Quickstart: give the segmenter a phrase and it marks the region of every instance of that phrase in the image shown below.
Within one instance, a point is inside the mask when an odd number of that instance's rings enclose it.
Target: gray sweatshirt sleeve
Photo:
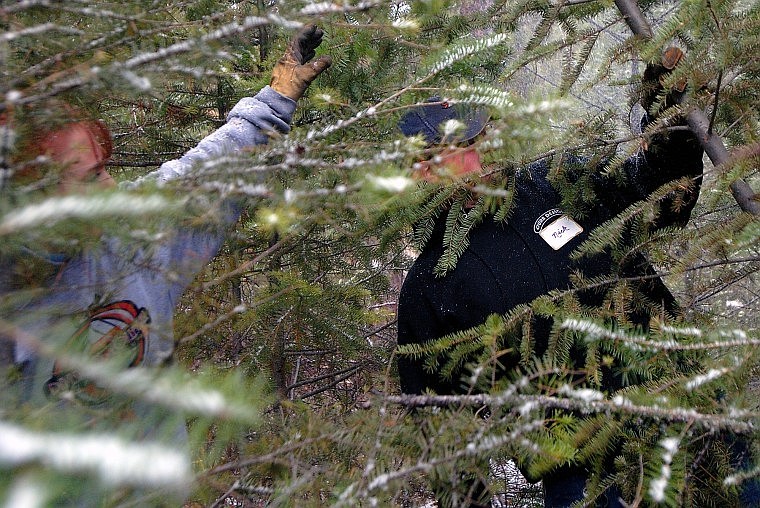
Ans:
[[[202,140],[182,157],[165,163],[157,170],[146,176],[155,180],[160,185],[185,175],[192,170],[198,170],[203,161],[230,154],[245,148],[267,143],[272,133],[288,133],[296,102],[267,86],[254,96],[241,99],[227,115],[227,123]],[[154,255],[156,264],[165,268],[174,275],[167,279],[169,303],[172,308],[186,287],[198,271],[215,256],[224,240],[224,232],[217,227],[177,228],[163,245],[158,247]],[[220,204],[220,217],[224,223],[230,224],[236,221],[240,213],[239,203],[232,199],[225,199]]]
[[[270,133],[275,132],[284,134],[289,132],[291,119],[297,102],[278,93],[267,85],[255,96],[241,99],[227,115],[227,123],[206,137],[179,159],[166,162],[160,168],[144,177],[141,181],[156,181],[159,185],[183,176],[203,161],[232,153],[244,148],[267,143]]]
[[[173,311],[179,299],[188,285],[199,271],[217,254],[225,238],[225,229],[212,225],[173,228],[162,242],[154,246],[148,263],[132,260],[127,261],[133,265],[133,277],[124,290],[125,296],[136,301],[145,301],[141,305],[149,309],[154,329],[153,335],[147,345],[146,364],[159,364],[172,354],[174,342],[171,332]],[[281,95],[268,86],[253,97],[244,98],[237,103],[227,116],[227,123],[205,138],[196,146],[179,159],[167,162],[157,170],[147,176],[160,185],[181,177],[192,171],[202,171],[202,162],[230,154],[245,148],[267,143],[272,133],[289,133],[292,116],[296,106],[295,101]],[[240,213],[240,205],[235,199],[230,198],[220,201],[220,219],[227,224],[235,223]],[[154,267],[155,271],[147,271],[140,268],[144,264]],[[144,293],[144,298],[132,297]]]

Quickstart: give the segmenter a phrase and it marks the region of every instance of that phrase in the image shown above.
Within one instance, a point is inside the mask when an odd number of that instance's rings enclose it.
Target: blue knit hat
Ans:
[[[403,134],[407,136],[422,135],[429,144],[440,143],[442,139],[441,128],[442,124],[449,120],[458,120],[465,125],[464,133],[459,132],[455,139],[447,139],[446,142],[466,142],[477,136],[484,128],[489,118],[488,112],[484,109],[477,108],[466,104],[451,104],[442,101],[440,97],[435,96],[426,100],[426,104],[412,108],[400,120],[398,125]]]

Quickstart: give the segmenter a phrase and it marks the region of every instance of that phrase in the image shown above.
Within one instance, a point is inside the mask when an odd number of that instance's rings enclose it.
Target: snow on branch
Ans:
[[[637,405],[630,400],[619,395],[610,399],[598,400],[598,392],[587,390],[566,398],[544,395],[530,395],[511,392],[493,394],[459,395],[410,395],[388,396],[383,399],[388,402],[409,407],[462,407],[483,406],[498,407],[503,406],[557,409],[587,413],[618,413],[653,418],[674,423],[690,422],[711,429],[728,429],[738,433],[754,432],[755,427],[753,423],[760,415],[746,412],[731,417],[723,415],[701,413],[695,409],[690,408]],[[569,389],[565,389],[564,393],[569,395]]]
[[[443,55],[428,71],[428,75],[434,75],[449,67],[455,63],[464,59],[474,54],[499,45],[509,39],[508,34],[498,33],[488,37],[466,42],[446,50]]]
[[[162,212],[176,208],[181,205],[181,201],[170,201],[159,195],[142,196],[126,193],[109,193],[97,195],[87,196],[76,195],[50,198],[11,212],[0,218],[0,236],[5,235],[43,225],[48,226],[57,222],[77,218],[84,219],[111,216],[125,216],[142,215]]]
[[[329,14],[340,13],[359,12],[369,10],[384,4],[385,3],[378,0],[369,0],[360,2],[355,5],[349,5],[346,3],[340,4],[332,2],[323,2],[313,3],[303,7],[300,11],[301,15],[313,16],[317,15],[322,16]]]
[[[652,351],[690,351],[724,349],[739,347],[751,347],[760,345],[760,339],[749,337],[745,331],[738,329],[718,332],[719,338],[715,340],[705,340],[698,342],[684,342],[672,338],[664,340],[652,340],[641,334],[634,335],[618,330],[609,330],[591,321],[567,318],[561,323],[561,328],[585,334],[589,342],[604,339],[622,342],[639,350],[644,349]],[[677,336],[687,336],[700,337],[705,334],[697,328],[678,328],[663,326],[661,332]]]
[[[677,438],[666,438],[661,441],[660,444],[664,450],[662,456],[663,462],[661,469],[660,476],[650,482],[649,494],[655,502],[660,503],[665,502],[665,492],[671,476],[671,466],[673,458],[677,451],[681,440]]]
[[[232,35],[245,32],[253,28],[268,25],[272,23],[297,27],[301,24],[294,24],[276,16],[259,17],[249,16],[244,19],[241,23],[231,23],[221,27],[197,39],[190,39],[179,42],[153,52],[145,53],[136,56],[118,65],[125,69],[131,69],[162,59],[179,54],[186,53],[197,47],[202,43],[206,43],[228,37]]]
[[[95,473],[106,483],[113,485],[181,486],[189,482],[191,475],[189,456],[170,447],[148,442],[132,442],[110,435],[58,433],[39,433],[5,422],[0,422],[0,463],[16,466],[36,462],[41,462],[61,471],[74,473],[83,472]]]
[[[66,27],[51,23],[45,23],[13,32],[6,32],[0,35],[0,41],[7,42],[23,37],[32,35],[39,36],[44,33],[50,31],[58,31],[74,35],[82,35],[82,31],[71,27]]]

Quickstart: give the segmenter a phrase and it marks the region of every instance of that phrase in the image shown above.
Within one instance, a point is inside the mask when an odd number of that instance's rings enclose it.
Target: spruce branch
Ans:
[[[59,31],[63,33],[75,36],[80,36],[84,34],[79,30],[71,27],[66,27],[51,23],[45,23],[36,26],[25,28],[21,30],[13,32],[6,32],[0,35],[0,42],[7,42],[15,40],[22,37],[32,36],[43,36],[46,32],[55,31]]]
[[[149,442],[135,443],[111,434],[99,434],[79,435],[68,432],[38,432],[6,422],[0,421],[0,462],[4,465],[23,465],[41,463],[68,474],[78,474],[82,472],[93,472],[106,483],[112,485],[166,486],[186,488],[191,479],[191,466],[189,458],[186,454],[170,446]]]
[[[348,119],[341,119],[331,125],[309,131],[306,136],[307,140],[323,138],[337,131],[344,129],[362,119],[376,117],[384,106],[390,103],[408,91],[425,83],[450,66],[476,53],[498,46],[507,40],[506,34],[496,34],[479,40],[466,42],[446,51],[441,58],[432,65],[423,76],[413,83],[391,94],[380,101],[358,112],[352,117]],[[395,109],[386,109],[382,111],[387,114]],[[414,107],[420,104],[416,104],[408,107]]]
[[[0,14],[5,15],[29,9],[42,6],[47,6],[51,4],[50,0],[21,0],[10,5],[4,6],[0,9]]]
[[[339,502],[334,506],[355,506],[356,500],[366,497],[371,492],[378,490],[385,490],[390,482],[407,477],[419,472],[426,473],[443,464],[454,463],[466,457],[476,457],[493,452],[502,446],[517,443],[526,448],[538,451],[538,445],[524,436],[546,425],[544,419],[535,419],[518,426],[508,433],[498,436],[486,436],[483,429],[470,439],[467,445],[441,457],[434,457],[427,460],[423,458],[409,466],[389,472],[377,474],[370,478],[366,473],[362,478],[364,485],[351,484],[339,495]],[[385,402],[394,403],[394,397],[386,397]]]
[[[648,339],[644,336],[635,336],[617,331],[609,330],[593,322],[574,319],[565,319],[561,325],[562,328],[587,334],[589,341],[603,339],[623,342],[653,351],[690,351],[724,349],[732,349],[738,347],[754,347],[760,345],[760,339],[749,337],[747,333],[741,330],[735,329],[728,334],[731,338],[692,343],[683,343],[674,339],[664,340],[654,340]],[[701,330],[694,328],[684,328],[662,327],[661,331],[677,335],[687,335],[699,337],[703,335]]]
[[[252,29],[273,24],[279,25],[287,28],[300,28],[302,23],[287,20],[276,15],[271,14],[263,17],[249,16],[238,22],[233,22],[219,28],[196,39],[187,39],[156,51],[143,53],[132,57],[122,62],[111,64],[111,69],[138,88],[146,91],[149,86],[146,80],[134,74],[133,70],[151,63],[194,51],[203,45],[239,34],[244,33]],[[45,98],[53,97],[67,91],[84,85],[96,77],[101,72],[92,72],[86,75],[81,75],[57,82],[46,91],[35,95],[29,95],[0,103],[0,112],[6,110],[9,104],[21,105],[32,103]]]
[[[740,434],[754,432],[756,428],[754,421],[760,418],[759,414],[746,412],[739,416],[701,413],[692,408],[652,406],[634,404],[631,400],[619,395],[603,400],[584,400],[582,393],[576,398],[567,398],[545,395],[529,395],[508,391],[504,393],[467,395],[401,395],[384,397],[385,401],[409,408],[434,407],[442,408],[487,406],[492,408],[503,407],[558,409],[569,411],[579,411],[585,414],[597,413],[606,414],[623,414],[634,416],[653,418],[672,423],[690,423],[712,430],[730,430]]]
[[[128,70],[140,67],[152,62],[192,51],[200,45],[225,38],[237,34],[243,33],[249,30],[274,23],[282,25],[289,28],[298,28],[302,25],[298,23],[288,21],[276,16],[271,15],[266,17],[258,17],[252,16],[246,17],[241,23],[231,23],[215,30],[197,39],[188,39],[153,52],[145,53],[135,56],[118,65]]]
[[[704,112],[697,108],[692,108],[686,114],[687,123],[694,134],[715,166],[724,168],[731,158],[722,138],[711,132],[711,124]],[[624,16],[627,23],[634,34],[648,40],[652,39],[653,33],[636,0],[615,0],[615,4]],[[751,187],[743,179],[738,179],[730,183],[730,189],[735,199],[742,210],[756,216],[760,216],[760,199]]]
[[[751,479],[760,477],[760,466],[757,466],[752,469],[748,471],[744,472],[740,472],[729,476],[724,479],[724,485],[735,485],[740,484],[745,481]]]
[[[171,201],[159,195],[145,196],[137,196],[131,193],[121,192],[117,193],[106,193],[88,196],[76,195],[72,196],[54,197],[45,200],[8,213],[0,219],[0,237],[9,235],[42,226],[50,226],[59,222],[74,219],[102,219],[109,216],[114,217],[137,216],[164,213],[178,209],[184,204],[184,200]]]
[[[260,408],[267,402],[265,394],[259,393],[259,399],[252,403],[246,397],[244,402],[238,392],[251,390],[252,386],[228,388],[224,390],[216,387],[209,387],[208,381],[201,376],[189,377],[183,372],[173,372],[166,370],[147,368],[131,368],[125,370],[117,361],[111,360],[95,362],[91,357],[67,352],[62,352],[42,338],[27,332],[4,319],[0,319],[0,339],[14,341],[37,353],[42,358],[55,358],[59,365],[65,369],[76,372],[81,378],[93,381],[100,387],[112,393],[119,394],[176,411],[249,423],[258,421]],[[235,395],[231,397],[227,391],[234,391]]]
[[[163,24],[149,29],[140,29],[133,33],[136,24],[148,21],[148,14],[161,15],[156,9],[151,11],[142,11],[138,15],[124,16],[120,19],[126,22],[121,26],[115,27],[105,36],[98,37],[81,47],[71,48],[65,52],[56,54],[47,58],[36,64],[26,68],[6,84],[9,89],[20,85],[26,77],[40,74],[46,69],[56,65],[86,51],[96,51],[96,55],[104,55],[137,40],[165,33],[169,27]],[[223,18],[227,13],[223,12],[211,15],[203,19],[202,24],[206,25],[210,22]],[[57,72],[42,81],[50,82],[53,76],[70,75],[76,68]],[[99,17],[104,16],[104,11],[99,11],[82,13],[92,16]],[[31,89],[37,89],[43,83],[39,82],[33,85]],[[168,159],[164,158],[157,162],[150,165],[156,166]],[[196,75],[198,71],[186,73],[190,75]],[[61,3],[55,5],[64,10]],[[50,7],[48,1],[46,6]]]

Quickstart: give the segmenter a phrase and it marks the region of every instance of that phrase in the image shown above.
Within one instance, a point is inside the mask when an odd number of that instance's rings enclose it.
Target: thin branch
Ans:
[[[712,135],[713,131],[714,122],[717,115],[718,106],[719,102],[719,97],[723,73],[721,70],[718,75],[718,76],[715,94],[714,98],[712,111],[710,121],[707,131],[708,135]]]
[[[373,336],[378,334],[380,332],[396,324],[398,319],[394,319],[365,334],[363,338],[366,339]]]
[[[256,301],[248,305],[243,304],[237,305],[225,314],[221,315],[211,322],[205,324],[193,333],[183,337],[177,341],[177,344],[184,344],[189,342],[206,332],[213,329],[237,315],[250,311],[263,304],[274,300],[282,295],[294,290],[296,286],[290,285],[266,297]]]
[[[344,369],[324,374],[311,378],[294,383],[286,387],[287,391],[309,384],[315,383],[319,381],[337,376],[341,376],[345,374],[350,372],[352,373],[358,369],[361,368],[361,364],[357,365],[352,365]]]
[[[287,457],[309,445],[324,441],[335,440],[339,436],[334,435],[325,435],[303,439],[288,443],[268,454],[249,457],[217,466],[198,475],[201,477],[206,477],[258,464],[275,463],[279,461],[281,456]]]
[[[306,399],[324,392],[336,386],[341,382],[351,377],[361,370],[361,366],[357,366],[356,368],[334,380],[334,381],[320,388],[314,390],[299,397],[300,401]]]

